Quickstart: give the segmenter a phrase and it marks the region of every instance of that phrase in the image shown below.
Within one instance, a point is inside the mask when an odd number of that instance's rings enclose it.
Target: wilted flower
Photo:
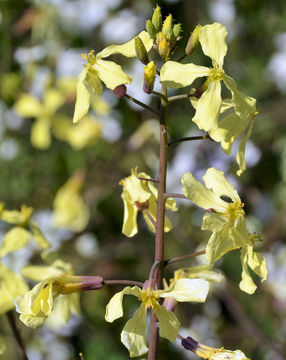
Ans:
[[[155,232],[155,227],[154,222],[156,221],[157,201],[157,190],[152,182],[140,179],[138,178],[150,179],[150,176],[142,172],[138,174],[137,168],[131,170],[131,175],[120,181],[120,183],[123,187],[122,197],[124,204],[124,216],[122,232],[127,236],[130,237],[134,236],[138,231],[137,224],[137,215],[139,210],[142,211],[145,220],[150,230]],[[166,202],[166,209],[174,211],[178,210],[174,199],[168,198]],[[165,232],[169,232],[173,226],[167,217],[165,217]]]

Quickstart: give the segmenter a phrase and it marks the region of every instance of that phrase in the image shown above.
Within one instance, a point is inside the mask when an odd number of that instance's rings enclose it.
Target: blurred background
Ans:
[[[153,260],[154,238],[139,215],[139,234],[130,239],[121,234],[123,206],[119,181],[130,174],[130,169],[138,166],[140,170],[156,177],[158,162],[158,123],[152,114],[123,99],[119,100],[109,91],[105,90],[102,99],[95,104],[83,124],[72,125],[76,79],[85,61],[79,56],[93,49],[97,52],[109,44],[126,42],[145,27],[145,20],[150,18],[157,2],[165,16],[172,13],[176,21],[182,23],[182,37],[176,56],[182,55],[190,33],[198,23],[204,25],[218,20],[228,29],[228,51],[225,61],[225,71],[238,82],[239,89],[256,99],[260,113],[255,120],[254,130],[246,149],[247,170],[238,179],[236,175],[235,148],[231,157],[224,155],[219,144],[205,140],[181,144],[172,148],[169,153],[168,192],[181,192],[180,179],[184,172],[192,171],[199,179],[210,165],[224,171],[230,181],[235,184],[245,205],[250,229],[262,234],[263,242],[257,246],[267,258],[269,270],[268,280],[261,284],[254,295],[246,295],[238,287],[241,274],[239,251],[229,253],[215,265],[228,279],[220,284],[213,284],[205,305],[180,304],[176,312],[182,324],[180,332],[210,346],[243,351],[251,360],[286,359],[286,219],[286,133],[285,110],[286,75],[286,3],[282,0],[167,0],[163,1],[135,0],[0,0],[0,7],[0,93],[0,198],[8,209],[19,209],[23,203],[34,208],[33,218],[63,260],[72,264],[76,274],[101,276],[106,279],[129,279],[143,281],[147,278]],[[81,295],[82,316],[73,316],[67,324],[55,327],[46,325],[34,331],[16,320],[24,339],[30,360],[79,359],[82,351],[85,360],[98,359],[122,360],[130,357],[120,341],[121,329],[137,307],[137,301],[126,296],[124,317],[111,324],[104,322],[105,306],[112,295],[123,287],[109,286],[97,292],[88,292]],[[185,201],[179,201],[179,211],[170,215],[174,228],[166,237],[166,259],[203,249],[210,234],[200,230],[203,212]],[[168,125],[170,139],[201,133],[191,120],[194,111],[188,102],[181,100],[170,105]],[[79,213],[86,213],[75,227],[75,214],[59,220],[55,199],[59,189],[71,179],[77,179],[80,199]],[[143,66],[138,60],[119,57],[115,58],[134,79],[126,92],[146,103],[158,108],[158,99],[142,92]],[[38,247],[30,245],[1,259],[15,272],[27,264],[43,265]],[[198,358],[177,344],[161,340],[158,359],[194,359]],[[6,351],[0,358],[17,359],[18,353],[6,318],[3,314],[0,318],[0,333],[6,345]],[[194,63],[208,65],[208,61],[199,48],[191,59]],[[177,266],[189,266],[203,263],[204,259],[184,261]],[[166,270],[166,278],[172,276],[175,265]],[[1,238],[7,230],[7,224],[1,224]]]

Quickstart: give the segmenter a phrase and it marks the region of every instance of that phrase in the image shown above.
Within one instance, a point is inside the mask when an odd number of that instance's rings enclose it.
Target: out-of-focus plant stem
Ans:
[[[29,360],[25,349],[24,343],[21,336],[19,331],[16,325],[14,314],[12,310],[10,311],[8,311],[6,315],[7,315],[8,321],[12,331],[14,337],[17,343],[18,348],[22,359],[25,360]]]
[[[167,129],[166,125],[168,104],[164,98],[167,97],[167,87],[162,84],[162,94],[164,97],[161,98],[160,119],[160,154],[158,178],[158,189],[157,212],[155,243],[155,262],[159,263],[159,265],[154,272],[155,287],[160,288],[162,281],[164,269],[164,231],[165,209],[165,205],[166,197],[165,199],[166,185],[167,162],[168,144]],[[151,313],[148,360],[153,360],[157,359],[158,334],[157,319],[153,311]]]

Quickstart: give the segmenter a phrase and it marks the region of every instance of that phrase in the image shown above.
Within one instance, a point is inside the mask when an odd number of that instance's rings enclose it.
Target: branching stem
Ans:
[[[209,136],[210,135],[200,135],[202,136],[185,137],[177,139],[174,140],[168,143],[168,146],[169,148],[180,143],[180,142],[191,141],[197,140],[210,139]]]
[[[186,196],[182,194],[174,193],[166,193],[164,194],[166,199],[169,198],[173,197],[178,198],[186,199],[187,200]]]
[[[164,263],[165,266],[169,265],[173,263],[185,260],[198,256],[203,255],[205,254],[205,250],[197,252],[196,252],[182,256],[175,257],[168,260],[165,260]]]
[[[187,93],[189,94],[181,94],[169,97],[168,98],[168,102],[172,102],[177,100],[188,99],[192,97],[195,97],[194,94],[193,94]]]
[[[159,115],[159,111],[156,110],[140,101],[127,94],[125,94],[125,97],[129,100],[144,108],[149,111],[157,115]]]

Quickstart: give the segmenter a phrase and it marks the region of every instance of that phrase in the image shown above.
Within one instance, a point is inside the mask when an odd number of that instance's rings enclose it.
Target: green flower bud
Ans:
[[[159,31],[161,29],[162,23],[162,18],[161,9],[157,4],[157,6],[154,11],[152,18],[152,23],[157,31]]]
[[[173,29],[173,33],[176,39],[180,34],[181,30],[181,24],[177,24],[175,25],[174,25]]]
[[[142,63],[146,65],[149,63],[149,59],[147,51],[143,42],[140,38],[140,37],[137,36],[135,39],[135,48],[136,54],[139,59]]]
[[[171,14],[167,16],[163,24],[162,32],[165,34],[166,34],[170,31],[172,30],[173,26],[173,17]]]
[[[146,29],[151,38],[154,39],[156,38],[156,30],[152,22],[150,21],[152,20],[147,20],[146,23]]]
[[[197,25],[189,38],[185,51],[186,54],[189,55],[195,50],[199,43],[199,34],[201,27],[201,25]]]
[[[164,33],[166,40],[170,42],[174,39],[174,35],[172,29],[169,30]]]

